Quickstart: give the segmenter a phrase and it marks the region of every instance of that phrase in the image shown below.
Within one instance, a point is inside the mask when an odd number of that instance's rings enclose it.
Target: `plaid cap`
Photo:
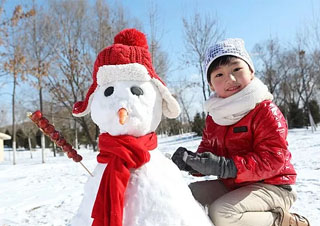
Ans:
[[[253,72],[255,71],[254,68],[252,61],[248,53],[245,48],[245,44],[243,40],[239,38],[231,38],[223,40],[217,43],[213,46],[209,48],[206,55],[205,66],[205,71],[207,75],[209,67],[213,61],[222,56],[229,55],[235,56],[242,59],[243,60],[247,63]]]

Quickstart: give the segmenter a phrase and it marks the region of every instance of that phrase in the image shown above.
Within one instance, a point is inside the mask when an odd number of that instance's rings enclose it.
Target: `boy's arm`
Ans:
[[[287,143],[286,139],[288,130],[284,117],[276,105],[271,102],[263,103],[264,104],[253,120],[253,151],[244,155],[240,155],[232,157],[237,169],[237,173],[236,182],[239,183],[249,181],[260,181],[278,175],[285,165],[286,161],[290,161],[291,156],[287,149]]]
[[[183,147],[180,147],[176,150],[171,159],[177,165],[180,170],[187,171],[191,174],[195,176],[201,176],[203,175],[192,168],[192,167],[187,164],[186,163],[186,157],[184,160],[184,155],[185,157],[188,155],[195,157],[200,154],[197,153],[211,152],[210,151],[212,148],[209,141],[207,131],[209,120],[210,120],[208,116],[207,115],[205,126],[203,130],[202,139],[202,140],[196,152],[192,152]],[[187,153],[187,155],[184,154]]]
[[[212,175],[217,176],[221,178],[235,178],[237,174],[237,170],[234,163],[232,159],[224,158],[226,157],[217,156],[209,152],[205,152],[203,153],[197,154],[196,156],[188,155],[185,156],[185,161],[188,166],[190,166],[196,171],[202,174],[203,175]]]

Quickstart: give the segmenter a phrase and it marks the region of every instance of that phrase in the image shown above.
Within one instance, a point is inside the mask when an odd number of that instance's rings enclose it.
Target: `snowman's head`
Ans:
[[[156,86],[151,81],[115,81],[97,87],[92,100],[91,107],[91,116],[93,120],[99,127],[101,133],[107,132],[112,135],[124,135],[124,134],[136,136],[141,136],[156,130],[161,120],[162,112],[162,98]]]
[[[91,111],[91,116],[93,120],[99,127],[102,133],[107,132],[113,135],[129,135],[140,136],[155,131],[160,122],[162,114],[169,118],[176,118],[180,113],[180,109],[179,105],[162,80],[156,73],[153,67],[145,35],[134,29],[126,29],[117,34],[114,40],[114,44],[106,48],[100,52],[94,64],[93,76],[93,82],[86,96],[85,100],[75,103],[73,110],[73,115],[79,117],[86,115]]]

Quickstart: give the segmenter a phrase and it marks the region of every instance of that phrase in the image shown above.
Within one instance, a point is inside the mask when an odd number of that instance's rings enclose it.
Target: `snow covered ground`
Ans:
[[[30,159],[30,153],[26,151],[17,152],[17,165],[12,165],[11,161],[12,157],[10,152],[5,152],[5,161],[0,164],[0,226],[48,225],[57,226],[67,225],[75,214],[83,196],[83,188],[88,176],[87,172],[78,164],[69,159],[65,156],[57,156],[55,159],[49,151],[46,152],[46,163],[41,165],[41,160],[40,151],[33,152],[33,159]],[[313,133],[304,129],[289,130],[288,143],[293,156],[293,162],[298,173],[296,189],[298,194],[298,198],[291,211],[307,216],[313,226],[320,225],[320,131]],[[169,137],[159,137],[159,149],[165,154],[172,154],[179,146],[183,146],[191,150],[195,151],[200,141],[200,137],[195,137],[191,134],[186,134],[182,135]],[[96,164],[96,154],[89,150],[82,149],[78,151],[84,158],[83,163],[92,171]],[[183,173],[185,180],[189,183],[199,178],[193,178]]]

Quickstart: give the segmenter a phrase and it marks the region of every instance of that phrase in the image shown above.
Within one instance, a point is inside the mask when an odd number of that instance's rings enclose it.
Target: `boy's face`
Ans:
[[[254,76],[254,72],[252,72],[247,63],[241,59],[237,58],[233,58],[229,64],[220,66],[211,72],[210,77],[210,88],[217,93],[219,97],[224,98],[231,96],[236,93],[240,91],[244,88],[250,83]]]

